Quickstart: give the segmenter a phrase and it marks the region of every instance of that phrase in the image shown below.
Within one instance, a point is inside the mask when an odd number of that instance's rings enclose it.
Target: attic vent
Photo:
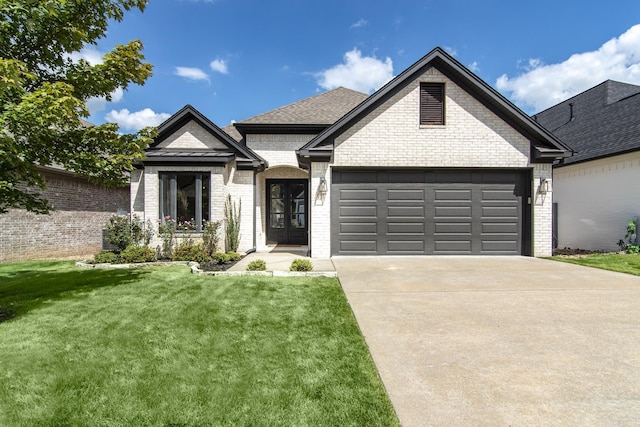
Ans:
[[[444,104],[444,83],[420,83],[420,125],[445,125]]]

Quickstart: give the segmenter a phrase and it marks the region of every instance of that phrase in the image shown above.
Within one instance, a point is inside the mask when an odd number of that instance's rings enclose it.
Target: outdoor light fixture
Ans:
[[[551,192],[552,192],[551,183],[549,179],[544,178],[540,178],[539,190],[539,193],[544,194]]]
[[[318,193],[323,195],[327,193],[328,189],[327,188],[327,183],[325,178],[321,176],[320,181],[318,187]]]

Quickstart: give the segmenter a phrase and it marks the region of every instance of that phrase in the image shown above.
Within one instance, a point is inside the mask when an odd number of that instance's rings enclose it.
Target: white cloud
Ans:
[[[512,100],[524,108],[530,108],[536,111],[540,111],[558,103],[574,95],[590,88],[608,79],[640,84],[640,25],[635,25],[617,38],[613,38],[605,43],[598,50],[574,54],[565,61],[555,64],[546,65],[539,59],[530,59],[524,67],[526,71],[522,74],[511,78],[504,74],[497,79],[496,86],[500,91],[509,92]]]
[[[226,61],[219,59],[215,59],[210,63],[210,67],[213,71],[218,72],[222,74],[228,74],[228,67]]]
[[[375,57],[363,57],[361,53],[358,49],[354,49],[345,54],[344,58],[345,62],[316,74],[318,80],[318,84],[323,88],[328,90],[342,86],[363,92],[369,93],[381,87],[393,78],[393,67],[392,60],[388,57],[383,61]]]
[[[189,80],[198,81],[204,80],[209,82],[209,75],[200,69],[199,68],[183,67],[175,67],[174,74],[181,77],[185,78]]]
[[[156,126],[158,125],[170,117],[170,114],[164,113],[156,113],[148,107],[144,109],[136,112],[131,112],[127,109],[122,109],[118,111],[112,110],[105,115],[106,120],[117,123],[120,127],[124,129],[136,131],[146,126]]]
[[[476,73],[480,70],[479,65],[477,61],[473,61],[472,63],[468,65],[468,67],[472,72]]]
[[[368,21],[362,18],[357,21],[350,26],[350,29],[356,28],[360,28],[366,26],[368,23]]]
[[[103,54],[94,47],[92,46],[85,46],[78,52],[74,52],[68,55],[76,63],[79,59],[83,59],[87,61],[92,65],[103,64]]]
[[[94,97],[87,99],[86,104],[90,114],[90,116],[95,114],[97,112],[104,110],[108,101],[107,101],[105,97]],[[117,103],[121,101],[124,95],[122,88],[118,88],[111,93],[111,103]]]
[[[451,55],[452,56],[457,56],[457,52],[453,47],[445,46],[444,47],[445,51]]]

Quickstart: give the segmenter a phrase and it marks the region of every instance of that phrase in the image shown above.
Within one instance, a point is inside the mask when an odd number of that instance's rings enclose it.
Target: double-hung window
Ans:
[[[433,125],[445,125],[444,92],[445,87],[444,83],[424,83],[420,83],[420,125],[428,126]]]
[[[160,218],[163,222],[168,219],[175,220],[177,230],[192,231],[201,232],[205,221],[209,221],[209,207],[210,177],[208,173],[161,172],[159,176],[160,180],[160,204]]]

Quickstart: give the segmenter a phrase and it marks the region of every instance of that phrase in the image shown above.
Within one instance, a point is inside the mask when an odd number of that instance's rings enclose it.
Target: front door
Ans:
[[[307,226],[308,218],[307,209],[308,199],[307,194],[308,180],[267,180],[267,244],[280,244],[303,245],[307,244]]]

